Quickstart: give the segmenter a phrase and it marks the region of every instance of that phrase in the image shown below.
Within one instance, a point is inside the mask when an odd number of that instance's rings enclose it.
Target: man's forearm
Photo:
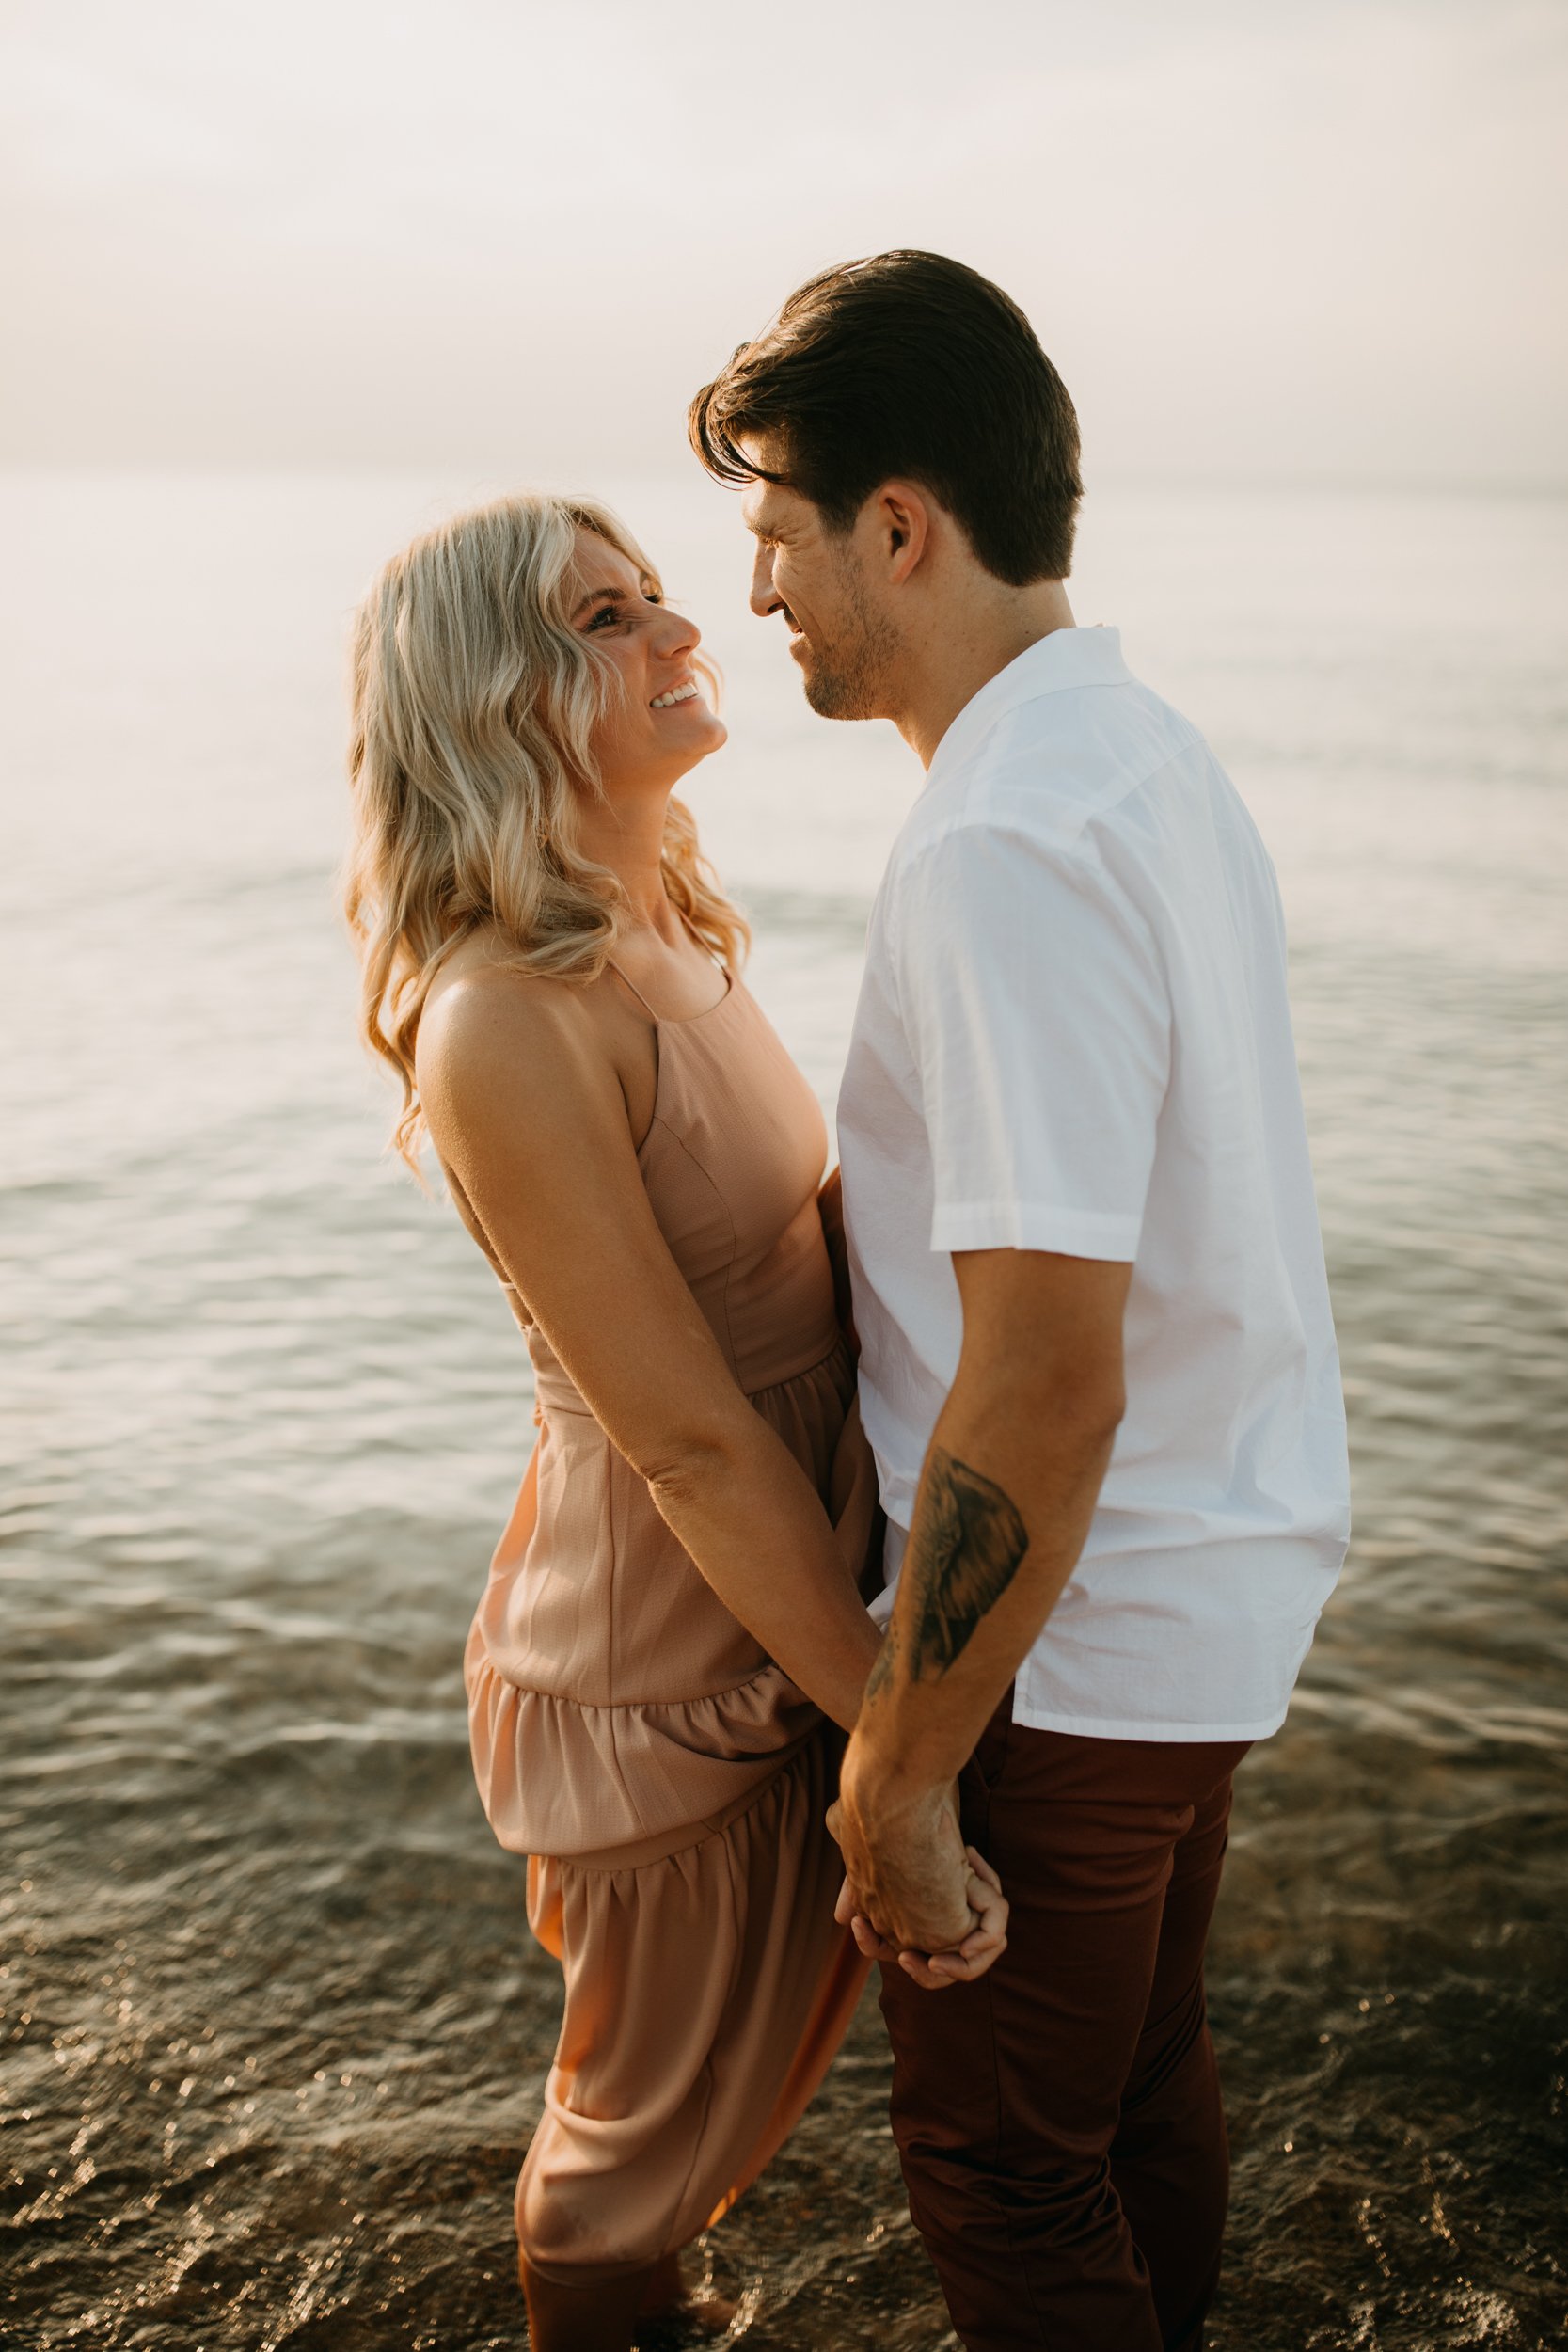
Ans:
[[[832,1820],[846,1859],[848,1903],[867,1934],[910,1955],[959,1949],[975,1918],[955,1792],[957,1775],[1069,1580],[1085,1543],[1124,1406],[1121,1330],[1132,1269],[1127,1263],[998,1248],[953,1257],[965,1322],[960,1362],[927,1450],[889,1635],[875,1665],[842,1768],[840,1798]]]
[[[891,1799],[950,1785],[1044,1624],[1080,1555],[1110,1455],[1115,1419],[1068,1404],[1044,1426],[1005,1404],[966,1397],[958,1383],[940,1419],[926,1460],[888,1638],[870,1677],[855,1737],[857,1772],[868,1772]]]

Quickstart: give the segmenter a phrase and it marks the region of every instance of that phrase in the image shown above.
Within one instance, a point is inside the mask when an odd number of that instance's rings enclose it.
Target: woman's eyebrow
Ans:
[[[594,604],[615,600],[627,592],[623,587],[616,585],[605,585],[587,591],[574,610],[572,615],[574,622],[585,615]]]
[[[593,605],[613,602],[630,595],[641,595],[645,600],[661,601],[663,592],[660,583],[650,575],[643,575],[636,591],[629,590],[624,584],[603,585],[586,592],[570,616],[574,623],[588,614]]]

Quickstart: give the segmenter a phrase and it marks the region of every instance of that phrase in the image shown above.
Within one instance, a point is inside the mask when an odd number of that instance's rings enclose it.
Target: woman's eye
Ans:
[[[617,602],[605,605],[595,612],[584,626],[584,633],[594,633],[627,620],[630,608],[624,603]],[[644,605],[656,608],[662,608],[663,598],[661,592],[643,590],[641,601]]]

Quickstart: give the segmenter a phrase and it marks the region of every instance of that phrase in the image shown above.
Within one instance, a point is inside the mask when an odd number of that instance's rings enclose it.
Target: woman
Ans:
[[[502,1845],[530,1855],[530,1923],[565,1972],[565,2015],[544,2112],[517,2188],[521,2264],[536,2352],[625,2352],[641,2312],[679,2294],[678,2251],[756,2176],[815,2091],[857,1999],[865,1964],[832,1915],[840,1874],[822,1820],[879,1638],[857,1592],[875,1502],[817,1197],[826,1140],[816,1103],[738,977],[746,930],[705,869],[673,785],[723,740],[693,626],[664,605],[657,577],[620,524],[601,507],[533,496],[501,501],[441,527],[388,565],[358,615],[352,764],[356,834],[346,901],[363,961],[363,1031],[403,1082],[398,1144],[412,1166],[427,1127],[457,1209],[506,1290],[534,1361],[540,1433],[466,1652],[473,1756],[486,1813]]]

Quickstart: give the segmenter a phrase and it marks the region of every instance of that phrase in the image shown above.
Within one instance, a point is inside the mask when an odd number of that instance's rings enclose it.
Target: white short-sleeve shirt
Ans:
[[[951,724],[895,845],[871,919],[865,971],[840,1100],[839,1130],[865,1425],[877,1457],[895,1577],[928,1441],[958,1365],[962,1324],[951,1252],[1002,1247],[1132,1263],[1125,1327],[1126,1410],[1081,1560],[1016,1679],[1015,1720],[1080,1735],[1186,1740],[1256,1739],[1275,1730],[1347,1546],[1349,1488],[1342,1396],[1288,1007],[1283,922],[1273,868],[1244,805],[1191,724],[1130,675],[1114,629],[1076,628],[1049,634],[987,684]]]

